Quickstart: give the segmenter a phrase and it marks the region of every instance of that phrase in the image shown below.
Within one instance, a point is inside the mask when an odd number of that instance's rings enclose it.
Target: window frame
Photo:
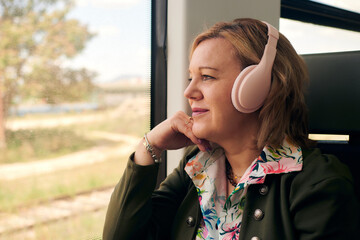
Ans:
[[[151,104],[150,115],[150,130],[167,118],[167,64],[166,51],[167,29],[167,0],[152,0],[151,3],[151,69],[150,94],[151,98],[150,100]],[[166,153],[165,150],[161,157],[163,162],[160,164],[157,182],[157,186],[159,186],[162,180],[166,178],[167,173],[166,169],[167,169]]]
[[[360,32],[360,13],[358,13],[339,8],[324,4],[307,0],[281,0],[281,12],[280,16],[283,18],[310,23],[353,31]]]

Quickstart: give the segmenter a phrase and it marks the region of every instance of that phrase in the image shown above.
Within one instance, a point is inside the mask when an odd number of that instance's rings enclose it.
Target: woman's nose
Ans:
[[[184,95],[187,99],[192,100],[198,100],[202,98],[202,94],[194,79],[193,78],[185,90],[184,93]]]

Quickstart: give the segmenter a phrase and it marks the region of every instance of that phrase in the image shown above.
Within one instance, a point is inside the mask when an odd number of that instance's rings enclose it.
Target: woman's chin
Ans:
[[[206,131],[206,127],[202,126],[198,126],[197,124],[194,124],[192,128],[192,131],[195,136],[199,139],[207,139],[207,138],[209,134],[207,130]]]

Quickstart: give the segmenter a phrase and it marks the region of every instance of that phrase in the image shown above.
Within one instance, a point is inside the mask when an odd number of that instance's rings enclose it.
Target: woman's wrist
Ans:
[[[152,145],[152,140],[149,140],[147,133],[145,139],[145,135],[139,143],[135,152],[134,161],[136,164],[145,166],[146,165],[150,165],[161,162],[161,155],[163,151],[163,150],[158,149],[156,146]],[[155,161],[155,159],[160,160],[160,161]]]
[[[163,152],[149,142],[147,135],[147,133],[145,133],[143,139],[144,140],[143,143],[144,146],[147,151],[148,152],[155,163],[161,163],[161,152]]]

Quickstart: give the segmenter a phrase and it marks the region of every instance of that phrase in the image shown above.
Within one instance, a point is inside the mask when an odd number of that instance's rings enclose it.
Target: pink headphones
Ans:
[[[242,70],[236,79],[233,86],[231,96],[234,107],[239,111],[245,113],[250,113],[255,111],[259,109],[263,104],[267,96],[268,96],[271,84],[271,78],[272,68],[276,54],[276,47],[279,36],[278,30],[268,23],[264,22],[268,28],[268,41],[265,47],[264,53],[258,65],[251,65]]]

